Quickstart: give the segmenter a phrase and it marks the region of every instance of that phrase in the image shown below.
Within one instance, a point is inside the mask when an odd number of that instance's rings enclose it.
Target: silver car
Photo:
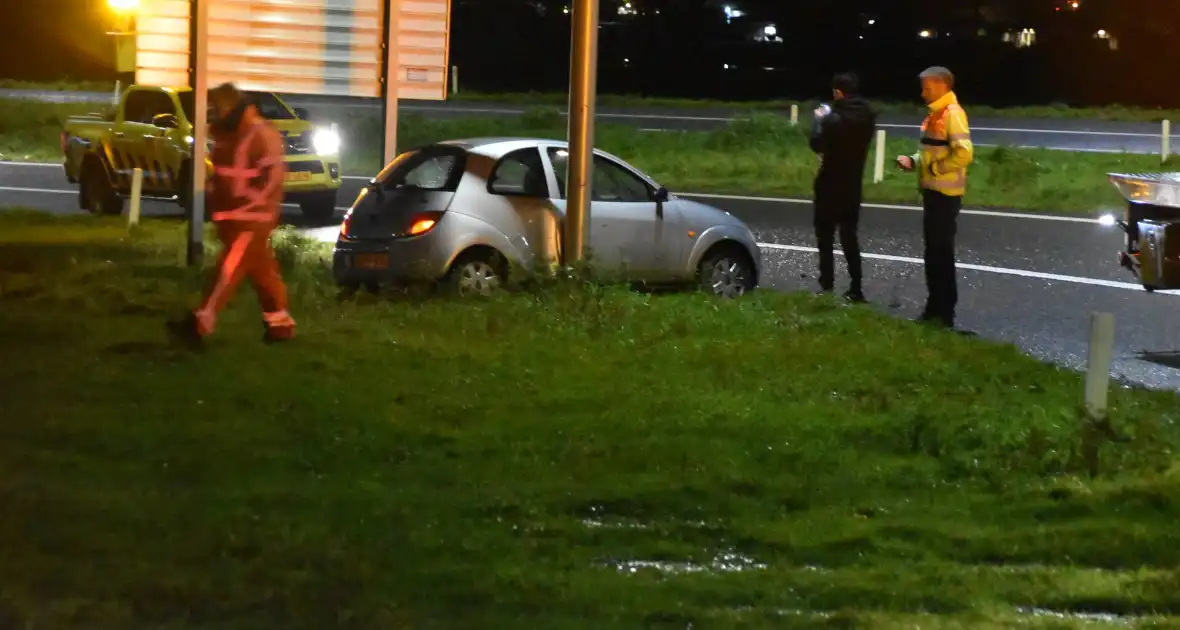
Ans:
[[[551,268],[561,258],[560,245],[565,209],[567,143],[553,140],[485,138],[442,142],[399,155],[368,183],[345,216],[335,248],[332,271],[338,284],[353,287],[431,280],[448,282],[461,294],[489,294],[503,285],[515,269]],[[719,296],[736,297],[757,286],[762,267],[761,250],[745,223],[723,210],[672,195],[639,170],[613,155],[595,150],[585,255],[596,271],[651,285],[697,284]]]

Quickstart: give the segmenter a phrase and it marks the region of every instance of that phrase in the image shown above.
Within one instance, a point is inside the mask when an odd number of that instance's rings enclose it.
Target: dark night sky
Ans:
[[[746,98],[811,94],[833,70],[852,68],[874,77],[883,91],[903,82],[907,91],[916,64],[946,60],[975,80],[975,99],[996,102],[1113,102],[1180,105],[1180,90],[1162,85],[1157,76],[1170,76],[1180,58],[1172,28],[1180,22],[1180,0],[1081,0],[1078,12],[1068,9],[1069,0],[630,0],[649,14],[621,20],[616,13],[620,0],[602,0],[602,20],[616,23],[600,31],[600,89],[677,96]],[[453,0],[451,62],[460,66],[470,87],[483,90],[562,89],[565,79],[569,31],[562,7],[571,0]],[[109,27],[106,0],[0,0],[5,6],[0,25],[0,79],[49,80],[61,78],[113,80],[113,42],[103,34]],[[725,25],[721,7],[728,3],[749,13],[746,21],[774,21],[784,42],[776,47],[748,42],[749,24]],[[1000,32],[1012,28],[1036,28],[1038,46],[1018,53],[1011,46],[998,43]],[[1091,36],[1099,27],[1118,34],[1120,47],[1116,53]],[[917,42],[915,33],[926,28],[955,33],[936,42]],[[753,73],[756,66],[775,67],[774,77],[721,69],[725,62]],[[871,32],[865,30],[866,15],[878,19]],[[523,30],[529,37],[505,37]]]

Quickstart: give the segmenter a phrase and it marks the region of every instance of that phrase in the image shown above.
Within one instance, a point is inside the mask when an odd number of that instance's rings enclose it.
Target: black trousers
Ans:
[[[949,325],[953,325],[958,297],[957,290],[955,255],[955,238],[957,231],[957,221],[962,205],[962,196],[951,196],[931,190],[923,190],[923,222],[925,270],[928,294],[923,318],[939,320]]]
[[[822,289],[831,290],[834,285],[834,246],[836,231],[839,230],[840,241],[845,257],[851,282],[850,292],[862,292],[862,266],[861,253],[858,238],[858,227],[860,208],[860,200],[838,199],[826,198],[822,194],[817,196],[814,208],[814,225],[819,253],[819,283]]]

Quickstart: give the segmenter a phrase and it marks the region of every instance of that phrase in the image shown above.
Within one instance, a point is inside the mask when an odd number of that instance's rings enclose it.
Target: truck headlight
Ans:
[[[340,150],[341,141],[338,134],[329,129],[320,129],[315,132],[313,139],[313,146],[317,154],[337,154]]]

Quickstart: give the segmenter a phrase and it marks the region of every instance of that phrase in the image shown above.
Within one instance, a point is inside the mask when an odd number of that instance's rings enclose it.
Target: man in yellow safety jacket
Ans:
[[[921,126],[921,146],[919,152],[911,156],[898,156],[897,165],[905,171],[917,171],[923,200],[923,227],[925,246],[924,257],[928,296],[925,308],[920,320],[953,328],[958,295],[957,289],[954,246],[958,217],[966,190],[968,165],[973,161],[974,152],[966,115],[953,91],[954,77],[950,70],[935,66],[921,73],[922,96],[928,106],[928,114]]]

